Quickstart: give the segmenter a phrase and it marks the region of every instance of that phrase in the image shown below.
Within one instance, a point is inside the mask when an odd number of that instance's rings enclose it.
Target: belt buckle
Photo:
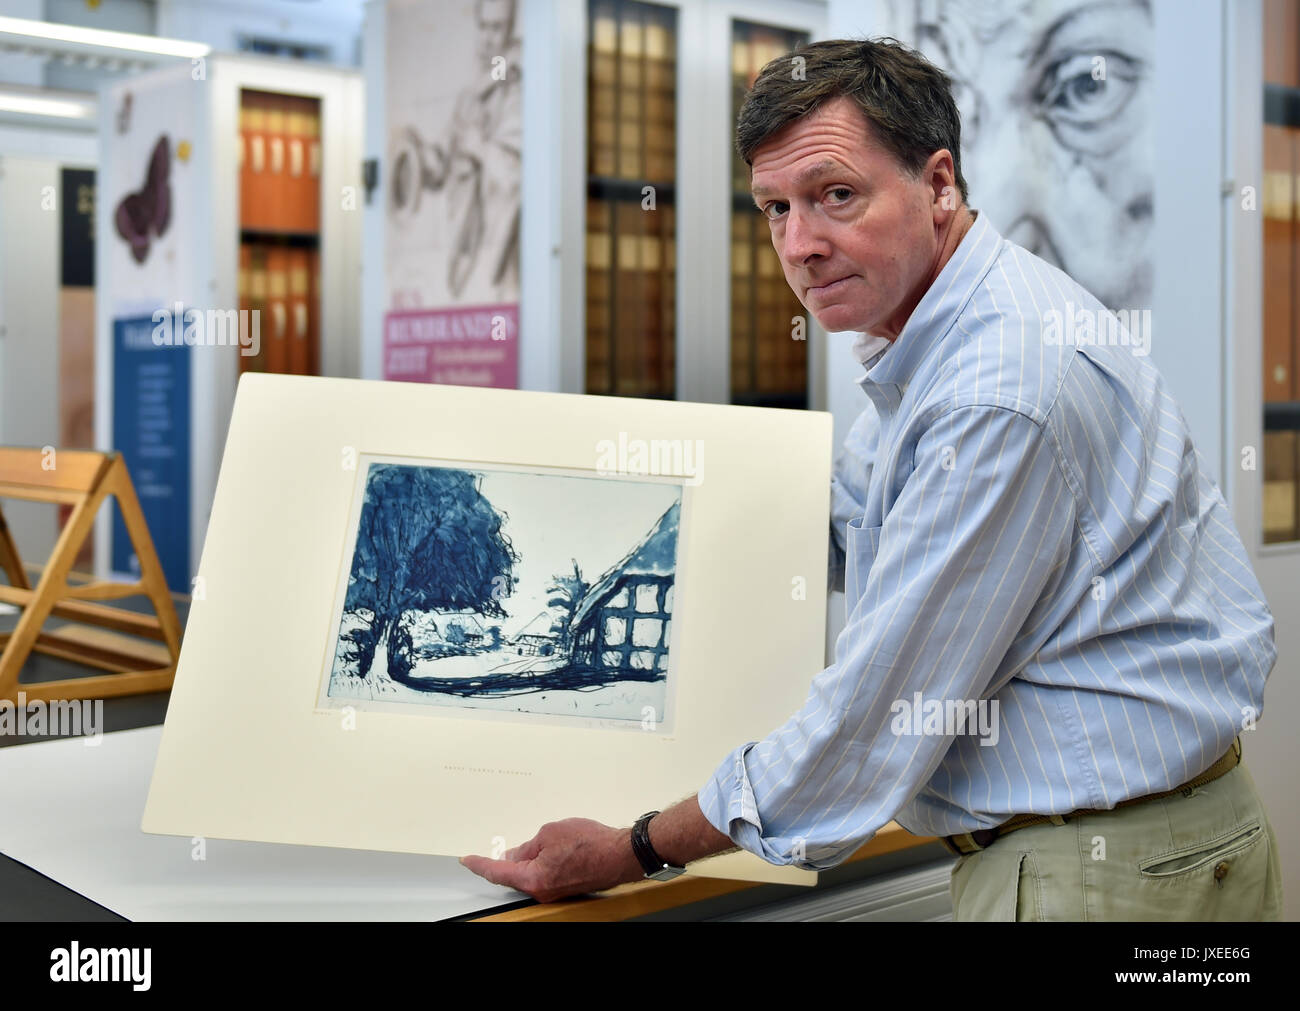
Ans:
[[[971,851],[963,850],[959,844],[965,844],[974,847],[974,852],[983,851],[997,839],[999,835],[998,827],[987,829],[978,829],[970,832],[941,837],[941,840],[947,848],[957,856],[970,855]]]
[[[1000,826],[996,826],[988,829],[980,829],[970,833],[969,836],[973,844],[981,850],[987,849],[1000,835]]]

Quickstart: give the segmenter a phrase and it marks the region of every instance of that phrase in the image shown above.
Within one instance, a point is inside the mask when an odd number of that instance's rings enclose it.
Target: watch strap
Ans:
[[[631,833],[631,838],[633,850],[647,877],[660,875],[666,872],[683,873],[686,868],[673,865],[663,859],[654,849],[650,841],[648,826],[651,820],[661,812],[651,811],[641,816],[636,822]]]

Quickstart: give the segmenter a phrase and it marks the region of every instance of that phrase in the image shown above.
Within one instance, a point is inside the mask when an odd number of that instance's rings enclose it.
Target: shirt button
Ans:
[[[1226,861],[1222,861],[1217,864],[1214,870],[1214,877],[1216,882],[1220,882],[1227,876],[1229,869],[1229,863]]]

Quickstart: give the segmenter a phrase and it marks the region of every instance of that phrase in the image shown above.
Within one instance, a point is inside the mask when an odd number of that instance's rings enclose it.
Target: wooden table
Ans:
[[[537,922],[619,921],[681,907],[700,901],[764,886],[758,883],[700,877],[687,874],[666,882],[649,880],[625,884],[593,896],[577,897],[550,903],[537,903],[529,906],[475,918],[473,922]],[[890,822],[843,864],[848,864],[868,860],[874,857],[935,842],[934,837],[913,836],[895,822]]]

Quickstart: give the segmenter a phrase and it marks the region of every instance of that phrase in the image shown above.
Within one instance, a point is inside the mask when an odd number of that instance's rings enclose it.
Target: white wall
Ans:
[[[82,0],[45,0],[43,14],[35,15],[38,19],[58,23],[148,35],[155,33],[156,9],[152,0],[112,0],[93,9]],[[78,91],[95,91],[104,80],[128,76],[128,71],[108,72],[101,68],[90,68],[54,60],[45,64],[43,82],[46,87]]]
[[[44,62],[37,57],[6,52],[0,52],[0,82],[33,86],[41,86],[44,82]],[[0,0],[0,15],[31,20],[43,20],[44,0]]]
[[[51,210],[43,208],[43,188],[52,186],[57,202],[60,192],[60,165],[53,161],[0,156],[0,394],[0,444],[11,446],[57,446],[61,443],[58,397],[60,219],[56,204]],[[57,531],[57,510],[48,504],[6,500],[3,505],[5,516],[12,528],[20,554],[28,564],[43,564],[53,549]]]
[[[521,389],[579,392],[584,388],[582,348],[585,344],[585,271],[561,267],[585,263],[585,128],[586,4],[556,6],[545,0],[523,0],[520,23],[523,51],[523,116],[519,385]]]
[[[379,175],[369,203],[364,204],[361,237],[360,346],[359,378],[382,380],[382,359],[383,315],[387,308],[385,214],[386,174],[390,168],[387,163],[386,80],[384,72],[386,47],[386,0],[370,0],[366,4],[362,40],[365,94],[365,123],[363,160],[375,159],[378,165]]]
[[[363,17],[363,4],[358,0],[319,0],[309,5],[288,0],[261,0],[246,2],[235,0],[157,0],[157,34],[207,44],[219,51],[233,52],[238,50],[238,37],[242,32],[280,41],[325,46],[330,52],[329,61],[338,65],[355,66],[359,55],[358,43]]]
[[[0,157],[47,159],[91,167],[98,163],[99,138],[95,133],[31,126],[0,122]]]

